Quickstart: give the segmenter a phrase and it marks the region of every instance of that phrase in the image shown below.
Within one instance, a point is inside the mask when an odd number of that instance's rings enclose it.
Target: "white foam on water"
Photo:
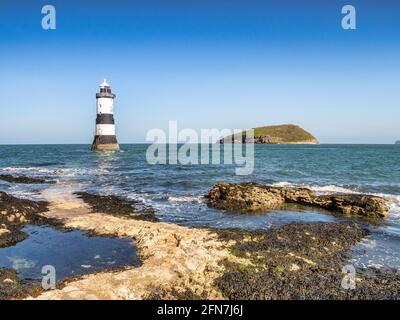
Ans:
[[[319,186],[307,184],[298,184],[287,182],[277,182],[279,183],[275,183],[271,184],[274,186],[281,187],[289,187],[306,188],[311,190],[318,194],[337,193],[349,193],[356,194],[360,192],[358,192],[341,186],[333,185]]]
[[[54,173],[54,169],[45,168],[39,167],[7,167],[3,168],[0,168],[0,172],[22,173],[28,172],[41,173],[45,173],[47,174]]]
[[[352,249],[353,256],[352,261],[357,267],[366,268],[374,267],[378,269],[386,267],[399,269],[400,265],[400,252],[398,248],[398,237],[391,237],[384,236],[377,234],[372,234],[365,238]]]
[[[204,203],[203,196],[169,196],[168,199],[169,202],[181,202],[198,203]]]
[[[38,191],[20,190],[14,189],[9,189],[5,191],[7,192],[7,193],[17,198],[18,198],[35,201],[41,201],[44,199]]]
[[[32,167],[6,167],[4,168],[0,168],[0,173],[19,174],[36,177],[39,176],[48,176],[54,179],[61,178],[61,179],[78,177],[88,175],[92,175],[105,174],[109,173],[109,170],[105,168],[54,168]]]

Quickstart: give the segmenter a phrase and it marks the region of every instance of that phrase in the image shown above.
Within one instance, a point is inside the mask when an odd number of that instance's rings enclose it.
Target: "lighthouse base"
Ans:
[[[120,149],[115,136],[110,136],[96,135],[93,142],[91,149],[95,151],[117,151]]]
[[[120,150],[119,145],[117,144],[96,144],[98,145],[93,144],[91,149],[94,151],[116,151]]]

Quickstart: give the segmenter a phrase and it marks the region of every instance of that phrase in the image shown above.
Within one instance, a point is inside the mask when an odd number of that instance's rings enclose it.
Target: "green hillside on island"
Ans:
[[[296,125],[290,124],[280,125],[266,126],[254,128],[254,140],[250,141],[248,137],[246,137],[246,132],[242,132],[234,135],[232,141],[233,142],[239,142],[246,143],[253,142],[257,144],[319,144],[318,140],[311,134],[300,127]],[[227,143],[232,136],[226,137],[220,140],[221,143]]]

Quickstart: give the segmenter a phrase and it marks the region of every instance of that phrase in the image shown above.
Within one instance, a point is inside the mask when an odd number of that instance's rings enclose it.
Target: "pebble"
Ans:
[[[4,234],[7,234],[11,232],[7,229],[0,229],[0,236]]]
[[[6,283],[11,284],[15,282],[11,279],[7,278],[3,280],[3,283]]]

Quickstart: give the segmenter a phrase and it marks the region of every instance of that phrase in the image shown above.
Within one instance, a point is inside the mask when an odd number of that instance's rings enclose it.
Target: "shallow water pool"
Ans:
[[[137,255],[134,241],[129,238],[111,238],[96,236],[88,236],[85,232],[77,230],[69,231],[61,231],[48,226],[34,226],[30,225],[21,229],[30,236],[27,239],[11,247],[4,248],[0,249],[0,267],[12,269],[18,272],[18,276],[23,280],[27,282],[40,282],[42,278],[42,267],[49,265],[54,266],[56,273],[56,280],[61,281],[73,276],[81,275],[103,270],[118,268],[129,265],[139,265],[140,261]]]

